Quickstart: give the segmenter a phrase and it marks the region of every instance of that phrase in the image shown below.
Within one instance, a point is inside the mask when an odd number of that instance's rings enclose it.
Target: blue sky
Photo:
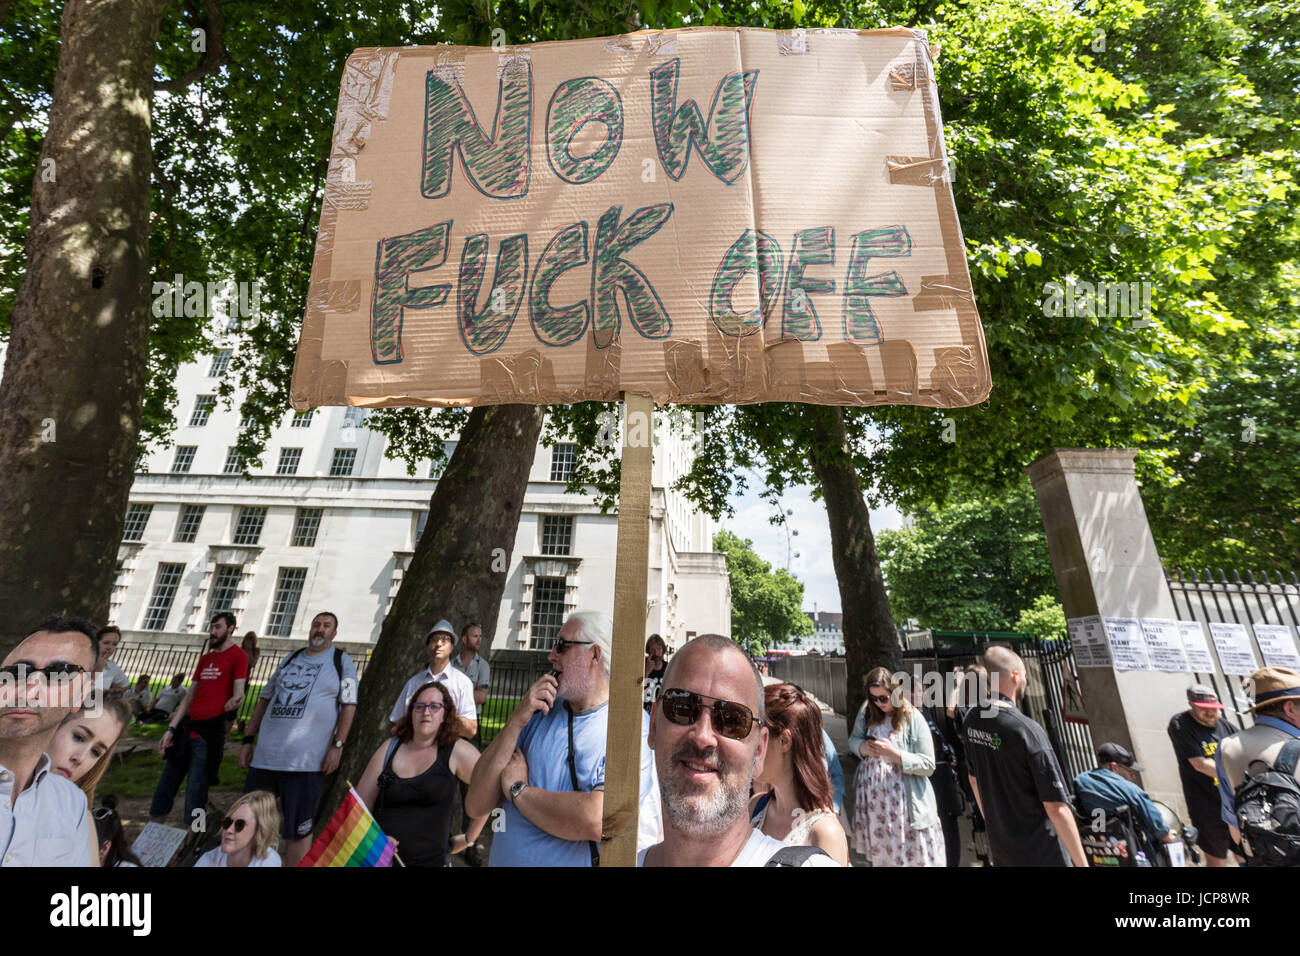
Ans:
[[[805,610],[840,611],[841,603],[833,566],[828,518],[823,503],[812,501],[809,486],[798,486],[788,490],[782,501],[783,508],[794,513],[786,519],[792,533],[790,551],[799,553],[789,558],[789,570],[805,584]],[[755,551],[775,567],[784,567],[786,560],[786,532],[781,527],[769,524],[769,520],[776,512],[771,505],[758,496],[764,485],[759,476],[750,474],[750,489],[744,495],[733,495],[730,501],[735,511],[734,517],[723,519],[718,525],[742,537],[753,540]],[[903,526],[901,514],[890,505],[871,512],[871,526],[874,533]]]

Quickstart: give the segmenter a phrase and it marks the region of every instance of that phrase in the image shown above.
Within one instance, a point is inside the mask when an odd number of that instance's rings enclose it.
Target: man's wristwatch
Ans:
[[[529,786],[527,782],[521,780],[512,784],[509,789],[509,796],[512,803],[516,801],[519,794],[520,794]]]

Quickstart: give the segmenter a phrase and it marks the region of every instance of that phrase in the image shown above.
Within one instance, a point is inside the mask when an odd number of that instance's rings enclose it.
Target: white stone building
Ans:
[[[287,417],[272,432],[261,466],[244,478],[233,451],[239,427],[238,396],[233,410],[224,410],[214,396],[231,354],[223,351],[179,371],[177,425],[172,446],[147,458],[132,487],[110,616],[128,639],[165,639],[166,635],[204,630],[213,612],[229,609],[237,615],[239,629],[273,637],[303,637],[312,616],[322,609],[338,614],[341,640],[374,642],[424,526],[436,480],[427,461],[412,479],[402,463],[384,458],[385,437],[366,428],[363,409],[326,408]],[[566,614],[577,609],[613,610],[617,517],[600,513],[587,497],[564,493],[564,480],[572,463],[572,446],[537,446],[492,645],[494,649],[547,649]],[[661,633],[674,649],[698,633],[730,633],[731,597],[724,556],[711,550],[712,523],[668,487],[690,465],[690,445],[664,428],[655,454],[646,634]],[[440,611],[459,629],[466,623],[455,607]]]
[[[805,611],[804,613],[812,620],[815,630],[813,634],[799,638],[799,643],[795,644],[793,636],[784,642],[773,645],[772,649],[788,651],[794,654],[805,654],[816,652],[824,655],[835,654],[841,655],[845,654],[842,617],[841,612]]]

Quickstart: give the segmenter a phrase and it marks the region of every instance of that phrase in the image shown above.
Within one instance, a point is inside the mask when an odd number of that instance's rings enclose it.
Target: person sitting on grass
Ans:
[[[205,853],[196,863],[195,867],[281,867],[281,859],[275,849],[281,827],[281,816],[276,797],[268,791],[258,790],[243,794],[234,804],[221,824],[222,833],[220,845]]]

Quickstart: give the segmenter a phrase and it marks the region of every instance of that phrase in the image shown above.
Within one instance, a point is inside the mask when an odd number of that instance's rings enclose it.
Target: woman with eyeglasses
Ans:
[[[853,816],[853,849],[870,860],[873,866],[945,866],[946,854],[934,793],[928,778],[935,770],[933,741],[924,717],[910,703],[887,669],[879,666],[866,675],[867,698],[857,716],[849,742],[850,749],[862,758],[856,774]]]
[[[281,816],[276,797],[268,791],[258,790],[244,794],[237,800],[221,823],[221,844],[204,854],[196,863],[195,867],[281,867],[282,862],[275,848],[281,827]]]
[[[816,846],[825,851],[841,866],[849,866],[847,838],[833,807],[833,791],[823,758],[822,722],[820,709],[795,684],[783,683],[765,687],[766,725],[770,733],[762,773],[755,779],[755,790],[768,789],[751,801],[751,826],[788,845]]]
[[[452,854],[462,851],[477,839],[488,817],[471,819],[467,833],[451,835],[451,817],[459,779],[468,784],[480,755],[477,749],[458,734],[456,708],[444,682],[429,682],[420,687],[412,698],[402,719],[395,725],[392,737],[375,751],[355,790],[372,812],[382,831],[396,841],[401,862],[408,867],[450,867]]]
[[[88,805],[93,805],[95,789],[109,766],[118,740],[131,721],[131,709],[121,693],[105,692],[99,708],[84,708],[69,715],[60,725],[49,745],[50,766],[53,771],[77,784],[86,795]]]

